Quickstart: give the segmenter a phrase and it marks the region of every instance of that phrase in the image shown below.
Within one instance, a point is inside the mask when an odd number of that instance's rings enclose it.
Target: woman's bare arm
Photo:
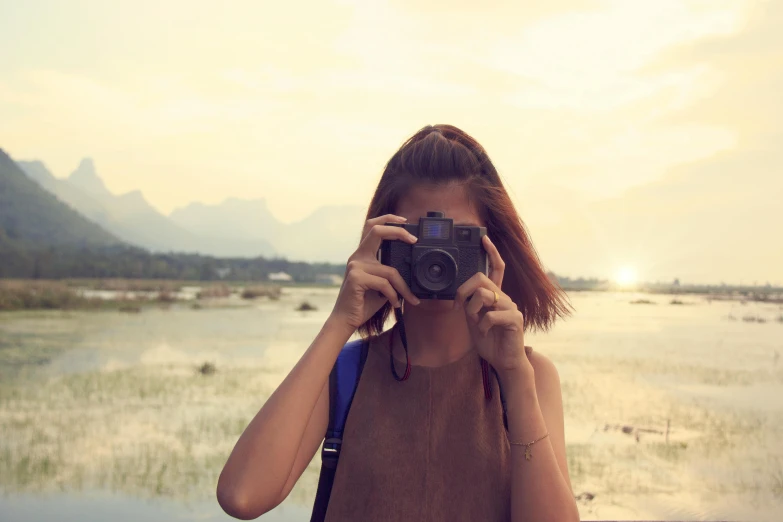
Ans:
[[[328,377],[342,348],[354,332],[388,302],[399,308],[401,296],[414,306],[419,303],[397,270],[379,263],[377,253],[383,240],[401,240],[412,244],[417,240],[402,227],[383,225],[388,222],[405,223],[405,217],[385,215],[367,221],[360,246],[349,259],[344,280],[331,315],[313,342],[291,371],[252,420],[237,442],[219,477],[217,488],[217,500],[226,513],[239,519],[253,519],[272,509],[285,499],[315,453],[326,432],[329,411]]]
[[[580,518],[577,505],[573,495],[567,465],[564,437],[563,411],[559,375],[553,363],[540,353],[532,352],[529,358],[535,372],[535,385],[524,384],[516,387],[514,382],[503,383],[507,390],[509,437],[524,442],[532,441],[548,432],[549,436],[531,446],[531,460],[526,459],[525,446],[512,445],[511,463],[512,467],[511,502],[512,521],[532,520],[544,522],[578,522]]]
[[[219,477],[217,488],[217,500],[227,514],[240,519],[254,519],[277,506],[288,494],[315,453],[326,431],[328,414],[328,377],[341,349],[353,333],[353,328],[342,322],[330,319],[298,362],[248,425],[236,444]]]

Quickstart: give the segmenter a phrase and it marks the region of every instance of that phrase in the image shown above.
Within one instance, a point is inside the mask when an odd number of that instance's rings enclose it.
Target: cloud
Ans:
[[[681,128],[686,125],[724,130],[734,137],[734,145],[703,159],[696,157],[669,168],[664,176],[626,190],[622,195],[586,205],[563,216],[560,222],[540,226],[543,247],[551,258],[563,260],[580,252],[592,252],[582,265],[599,275],[605,266],[629,264],[639,267],[642,277],[666,279],[680,277],[689,281],[706,282],[783,283],[783,244],[780,239],[783,222],[780,200],[783,195],[783,134],[781,130],[783,79],[783,66],[783,34],[779,31],[783,18],[783,1],[758,4],[740,31],[720,38],[710,38],[672,50],[650,68],[655,72],[700,67],[710,70],[710,78],[721,78],[712,84],[710,95],[697,98],[659,116],[662,124]],[[575,264],[562,263],[564,271],[574,274],[581,273]],[[575,227],[573,233],[564,233],[556,227],[565,223]]]
[[[747,229],[775,187],[757,166],[783,164],[773,151],[781,114],[780,37],[780,2],[760,4],[746,21],[743,1],[573,1],[547,2],[340,2],[314,3],[307,11],[294,4],[279,4],[274,11],[252,1],[227,10],[206,4],[141,2],[131,9],[86,1],[75,13],[91,12],[89,19],[58,8],[51,14],[75,29],[72,35],[43,31],[21,7],[14,16],[31,27],[0,76],[0,142],[17,157],[43,158],[59,176],[68,172],[84,154],[93,156],[114,193],[140,189],[163,212],[195,200],[214,204],[230,196],[269,197],[271,210],[285,220],[298,220],[323,204],[366,204],[385,163],[403,140],[426,123],[454,123],[471,133],[487,148],[526,217],[551,268],[573,274],[604,275],[615,262],[649,263],[653,276],[669,277],[681,265],[654,260],[696,249],[689,270],[708,278],[727,277],[741,268],[740,261],[705,262],[707,252],[717,257],[719,248],[699,249],[710,233],[709,218],[722,223],[721,210],[744,208],[723,229],[763,241]]]
[[[699,121],[704,123],[730,126],[740,132],[744,140],[765,140],[765,136],[778,133],[783,112],[783,97],[778,93],[783,92],[783,35],[780,30],[783,19],[783,3],[779,0],[754,1],[753,7],[746,16],[740,31],[734,34],[705,38],[689,45],[678,46],[661,56],[649,69],[678,69],[694,64],[707,64],[720,78],[720,88],[711,96],[669,115],[669,121]]]

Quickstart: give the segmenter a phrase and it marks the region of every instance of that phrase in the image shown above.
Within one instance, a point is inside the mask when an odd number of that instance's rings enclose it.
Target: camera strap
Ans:
[[[405,352],[406,368],[401,377],[397,372],[393,355],[393,330],[389,338],[389,343],[390,365],[393,376],[399,382],[407,380],[411,371],[411,365],[409,355],[408,346],[402,311],[399,309],[394,309],[396,321],[393,329],[398,329],[401,341]],[[508,428],[507,417],[507,405],[499,377],[495,369],[494,370],[484,358],[480,358],[480,364],[482,375],[482,379],[485,397],[487,401],[492,401],[492,387],[490,379],[490,371],[494,374],[498,384],[498,388],[503,414],[503,419],[506,429]]]
[[[405,371],[401,377],[398,375],[395,364],[395,360],[393,356],[393,331],[390,337],[389,346],[390,362],[391,370],[394,377],[398,382],[401,382],[407,380],[411,371],[411,365],[409,356],[407,340],[402,313],[399,311],[395,310],[396,323],[393,328],[398,329],[405,353],[406,367]]]

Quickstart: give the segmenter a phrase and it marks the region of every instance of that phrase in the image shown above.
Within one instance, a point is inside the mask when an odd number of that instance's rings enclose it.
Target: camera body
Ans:
[[[386,225],[402,227],[419,239],[414,245],[400,240],[384,240],[381,245],[380,254],[380,263],[396,268],[415,296],[421,299],[433,299],[450,300],[454,299],[457,289],[466,281],[478,272],[488,274],[488,257],[482,243],[482,237],[486,235],[486,228],[474,226],[455,226],[452,219],[446,218],[442,212],[430,211],[416,223],[386,223]]]

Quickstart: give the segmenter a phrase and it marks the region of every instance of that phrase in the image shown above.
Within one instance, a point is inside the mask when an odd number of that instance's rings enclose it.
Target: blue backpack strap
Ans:
[[[312,514],[311,522],[322,522],[325,518],[341,448],[344,429],[350,408],[368,352],[368,341],[360,339],[348,342],[343,348],[338,356],[329,378],[329,422],[322,449],[322,465]]]
[[[363,340],[359,339],[346,344],[339,354],[334,367],[330,375],[330,409],[329,422],[322,450],[322,466],[335,467],[339,457],[343,433],[348,414],[367,355],[367,343]]]

